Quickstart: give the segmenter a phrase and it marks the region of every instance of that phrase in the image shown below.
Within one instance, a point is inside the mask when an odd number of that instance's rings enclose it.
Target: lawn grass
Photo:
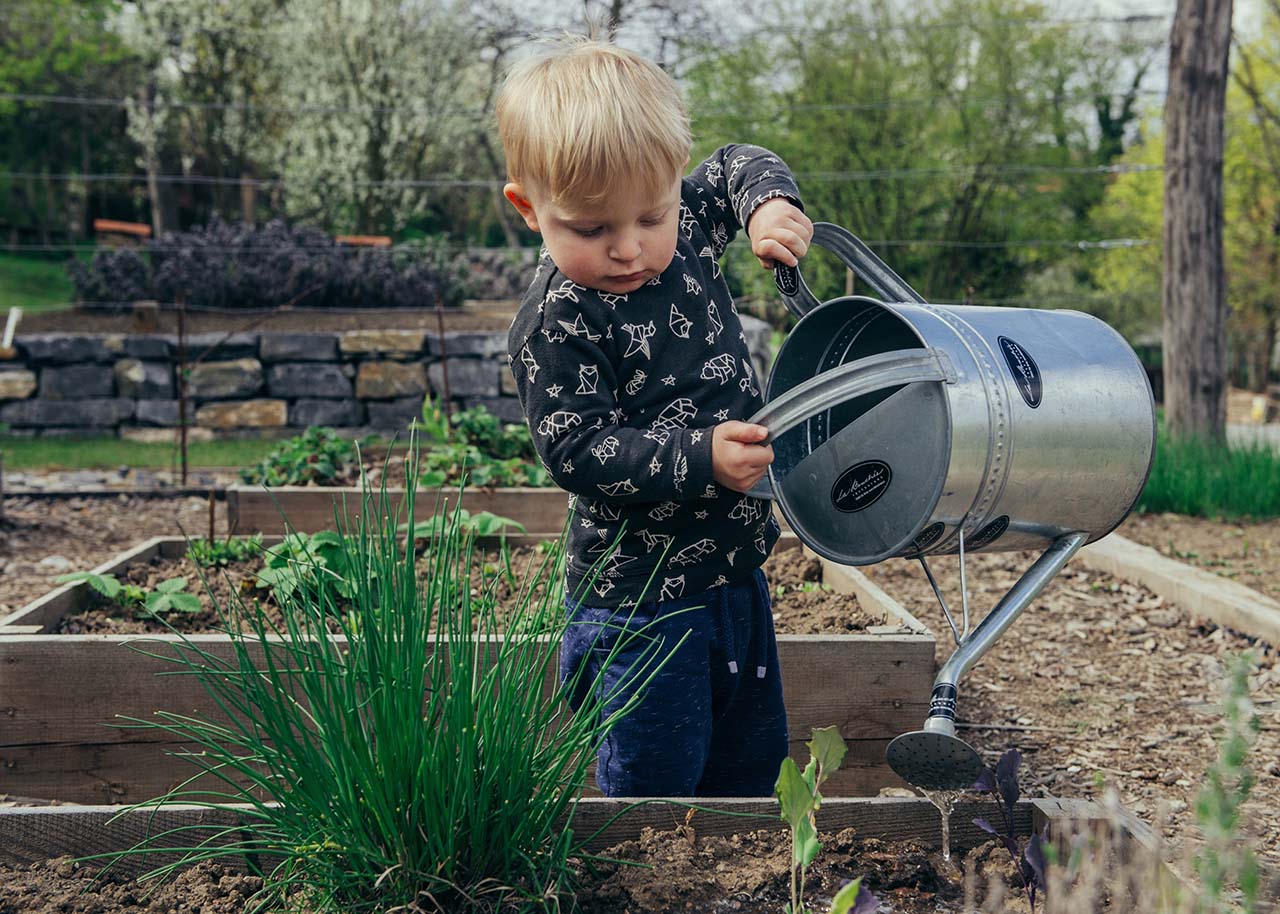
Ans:
[[[1171,440],[1162,427],[1158,431],[1156,454],[1151,474],[1135,510],[1146,512],[1166,512],[1225,520],[1249,519],[1260,520],[1280,517],[1280,452],[1264,444],[1233,446],[1200,440]]]
[[[178,464],[177,445],[140,443],[111,437],[79,439],[29,439],[0,435],[0,451],[3,455],[5,469],[13,471],[40,469],[91,469],[120,467],[167,469]],[[273,440],[246,439],[190,442],[188,452],[189,467],[243,467],[255,464],[280,443]]]
[[[67,273],[65,260],[40,258],[6,252],[0,254],[0,324],[9,308],[16,306],[30,313],[55,310],[74,300],[74,287]]]

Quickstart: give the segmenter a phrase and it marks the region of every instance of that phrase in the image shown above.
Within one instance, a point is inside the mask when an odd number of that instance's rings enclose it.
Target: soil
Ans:
[[[1183,869],[1200,840],[1193,809],[1207,771],[1216,760],[1222,719],[1219,709],[1229,660],[1250,650],[1258,666],[1250,679],[1250,693],[1261,726],[1247,759],[1256,781],[1243,810],[1245,838],[1258,855],[1271,896],[1280,899],[1280,653],[1277,648],[1199,617],[1140,587],[1072,565],[1054,579],[959,684],[958,734],[993,763],[1006,748],[1017,747],[1025,757],[1020,775],[1025,795],[1102,799],[1113,787],[1122,803],[1149,824],[1164,815],[1166,848]],[[861,570],[937,634],[937,660],[944,663],[954,649],[949,628],[918,562],[892,560]],[[1033,561],[1032,553],[970,555],[966,561],[972,616],[979,620]],[[958,559],[940,556],[929,563],[953,609],[960,609]]]
[[[147,538],[162,535],[208,535],[208,502],[202,498],[143,498],[123,496],[103,498],[32,499],[20,497],[5,497],[0,525],[0,618],[14,611],[54,588],[57,576],[94,567]],[[226,507],[216,503],[215,528],[219,534],[225,533]]]
[[[584,914],[685,914],[690,911],[777,914],[789,900],[790,837],[782,831],[761,831],[727,837],[697,837],[695,828],[672,831],[644,830],[638,840],[623,842],[601,856],[644,864],[644,868],[613,863],[598,864],[593,874],[583,867],[576,909]],[[1012,885],[1016,878],[1004,848],[991,841],[964,855],[955,852],[949,864],[936,852],[913,842],[859,838],[852,829],[822,836],[822,852],[807,874],[805,898],[812,910],[824,910],[844,883],[856,877],[896,914],[933,914],[940,910],[960,910],[965,897],[964,872],[973,867],[976,886]],[[0,868],[0,912],[35,914],[123,914],[229,914],[242,912],[245,899],[261,886],[260,880],[210,864],[200,864],[147,896],[132,880],[93,882],[93,868],[62,858],[19,868]],[[1020,895],[1005,895],[1012,903],[1003,911],[1026,911]]]
[[[778,914],[790,900],[790,835],[782,831],[760,831],[726,837],[697,837],[695,816],[693,828],[670,831],[643,830],[639,839],[614,846],[602,856],[644,864],[651,869],[619,864],[604,865],[595,879],[588,879],[578,899],[585,914],[685,914],[689,912],[740,912],[744,914]],[[998,880],[1003,885],[1017,884],[1013,866],[1003,846],[987,841],[966,855],[956,851],[947,863],[938,851],[910,841],[889,842],[860,837],[851,828],[832,835],[823,835],[821,852],[806,874],[805,899],[810,910],[827,911],[833,896],[847,882],[857,877],[893,914],[935,914],[939,911],[964,911],[964,872],[972,865],[980,884]],[[1019,900],[1006,910],[1025,911],[1027,906]]]
[[[1169,514],[1145,514],[1128,518],[1119,531],[1121,535],[1155,549],[1164,555],[1230,579],[1280,600],[1280,520],[1256,522],[1226,522]]]
[[[1280,720],[1280,661],[1276,648],[1218,626],[1133,585],[1071,565],[1057,577],[960,683],[960,734],[993,762],[1005,748],[1018,747],[1024,754],[1022,777],[1025,794],[1101,799],[1113,787],[1124,805],[1152,824],[1163,806],[1167,816],[1164,838],[1173,856],[1183,860],[1199,842],[1193,809],[1206,770],[1215,762],[1221,719],[1218,711],[1227,660],[1249,649],[1259,665],[1251,680],[1251,693],[1260,728],[1247,760],[1256,780],[1244,811],[1249,843],[1258,853],[1272,897],[1280,897]],[[55,553],[75,559],[76,568],[90,566],[147,536],[177,532],[178,521],[194,536],[203,533],[205,504],[200,500],[85,499],[49,502],[11,498],[6,503],[10,527],[0,530],[0,605],[15,608],[49,589],[59,571],[39,567],[40,559]],[[937,634],[939,661],[951,655],[950,631],[918,564],[897,560],[862,569]],[[974,616],[980,618],[1032,560],[1029,554],[972,555],[967,566]],[[1232,531],[1243,528],[1250,543],[1263,541],[1277,526],[1160,521],[1158,539],[1196,527],[1205,539],[1175,544],[1181,551],[1211,555],[1210,546],[1235,541]],[[949,600],[958,604],[959,583],[955,558],[930,562]],[[1153,522],[1150,516],[1128,520],[1121,533],[1138,539]],[[1274,563],[1242,581],[1275,581]],[[1250,546],[1249,562],[1260,562],[1264,553]]]
[[[103,601],[101,605],[63,618],[55,631],[62,634],[138,634],[177,631],[190,634],[224,631],[226,627],[215,607],[228,608],[237,600],[247,603],[257,599],[271,623],[279,625],[283,620],[269,590],[256,589],[253,582],[263,563],[260,559],[204,571],[184,557],[137,563],[118,576],[122,582],[153,590],[162,580],[185,578],[188,591],[199,596],[204,608],[198,613],[169,613],[163,621],[152,618],[139,618],[136,614]],[[863,611],[853,595],[839,594],[821,585],[821,563],[795,546],[775,551],[764,567],[770,583],[776,630],[781,633],[806,634],[851,634],[888,621],[884,615]],[[503,575],[498,552],[490,550],[484,553],[483,580],[494,589],[499,607],[508,604],[518,595],[512,581]],[[543,553],[531,545],[511,550],[511,566],[517,582],[526,576],[526,569],[536,569],[544,560]],[[482,567],[478,563],[473,570],[474,587],[482,587]],[[540,583],[533,591],[535,601],[540,598],[546,587]]]
[[[343,310],[297,309],[273,314],[255,311],[187,312],[186,329],[187,334],[240,331],[259,333],[282,332],[338,332],[352,330],[396,329],[438,331],[438,319],[433,309],[357,309]],[[174,310],[161,311],[153,328],[139,329],[131,312],[115,313],[92,310],[71,309],[24,315],[20,328],[21,334],[39,334],[59,332],[82,334],[131,333],[177,334],[177,316]],[[507,330],[516,306],[514,302],[502,307],[445,311],[445,331],[482,331]]]

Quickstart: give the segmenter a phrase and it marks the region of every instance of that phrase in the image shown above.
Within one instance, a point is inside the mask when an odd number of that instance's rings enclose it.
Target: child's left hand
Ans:
[[[752,244],[752,251],[765,269],[773,269],[778,262],[794,267],[806,253],[813,234],[813,224],[805,214],[789,200],[779,197],[767,201],[759,206],[750,217],[747,232]]]

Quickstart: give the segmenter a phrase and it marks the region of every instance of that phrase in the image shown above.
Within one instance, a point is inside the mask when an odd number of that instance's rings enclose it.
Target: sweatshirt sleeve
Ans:
[[[711,240],[714,256],[718,258],[739,230],[747,226],[752,214],[765,201],[778,197],[787,198],[803,209],[798,188],[790,170],[780,158],[764,148],[743,144],[732,144],[720,148],[684,178],[684,198],[689,218],[696,220]],[[681,226],[689,238],[690,226]]]
[[[566,280],[559,288],[549,290],[540,307],[541,313],[513,325],[509,348],[516,387],[536,449],[551,478],[564,490],[585,496],[619,502],[685,501],[703,496],[713,482],[711,454],[712,427],[687,427],[696,410],[680,408],[678,400],[647,427],[632,426],[619,408],[616,392],[619,383],[608,355],[614,346],[605,303],[598,300],[598,293]]]

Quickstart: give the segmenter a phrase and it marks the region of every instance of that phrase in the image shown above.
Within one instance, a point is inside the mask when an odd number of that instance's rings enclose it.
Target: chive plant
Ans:
[[[284,623],[272,623],[255,605],[237,601],[225,609],[231,654],[222,658],[183,636],[176,644],[176,674],[196,676],[226,718],[161,714],[125,725],[158,729],[199,749],[183,754],[201,769],[188,782],[142,807],[165,803],[246,804],[241,825],[183,850],[180,862],[150,871],[151,878],[170,877],[179,866],[238,853],[260,865],[265,881],[254,910],[292,898],[317,911],[492,911],[547,910],[573,889],[573,857],[583,856],[583,840],[572,824],[590,763],[604,735],[634,702],[606,715],[599,682],[566,684],[588,697],[575,715],[554,691],[557,646],[566,624],[558,586],[535,598],[538,580],[560,580],[563,549],[552,549],[527,570],[515,604],[507,607],[506,635],[498,635],[492,577],[473,590],[469,575],[474,545],[456,508],[433,531],[418,562],[413,538],[402,533],[400,510],[413,518],[415,472],[409,472],[406,497],[398,511],[364,487],[359,520],[338,519],[343,578],[316,564],[295,591],[279,594]],[[643,633],[619,635],[607,652],[610,659],[632,638],[642,638],[641,660],[627,674],[642,687],[661,664],[666,647]],[[182,843],[180,828],[159,838]]]

